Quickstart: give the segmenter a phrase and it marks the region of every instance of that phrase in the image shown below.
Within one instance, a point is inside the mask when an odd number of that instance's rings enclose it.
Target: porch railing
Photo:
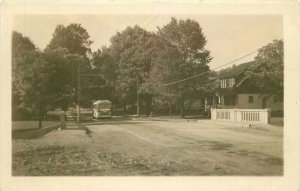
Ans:
[[[271,110],[269,109],[211,109],[211,120],[217,120],[230,121],[245,122],[258,123],[267,124],[269,123]]]

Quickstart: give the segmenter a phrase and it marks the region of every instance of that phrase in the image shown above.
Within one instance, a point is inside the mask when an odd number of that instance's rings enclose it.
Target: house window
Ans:
[[[234,78],[230,78],[229,81],[229,87],[233,87],[235,82],[235,79]]]
[[[229,87],[229,79],[226,79],[226,85],[224,86]]]
[[[221,85],[221,88],[223,88],[223,80],[220,81]]]
[[[229,78],[227,79],[222,79],[221,82],[220,80],[221,88],[233,87],[235,83],[235,79],[233,78]]]
[[[253,103],[253,96],[248,96],[248,103]]]

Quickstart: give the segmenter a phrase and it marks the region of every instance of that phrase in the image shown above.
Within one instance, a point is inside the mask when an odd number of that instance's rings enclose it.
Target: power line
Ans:
[[[147,23],[144,27],[146,27],[159,17],[161,15],[157,15],[152,19],[151,20],[151,21]]]
[[[206,72],[201,73],[194,76],[190,77],[180,80],[165,84],[163,85],[166,86],[167,86],[179,83],[185,81],[192,79],[205,74],[209,72],[210,71],[206,71]],[[225,64],[213,69],[214,70],[218,69],[225,66],[237,61],[242,59],[255,53],[259,51],[257,50],[254,51],[243,56],[239,58],[229,62]]]
[[[137,21],[135,24],[139,26],[145,25],[144,24],[148,21],[146,20],[151,19],[151,15],[148,15],[140,21],[139,22]],[[139,20],[141,19],[137,19]]]

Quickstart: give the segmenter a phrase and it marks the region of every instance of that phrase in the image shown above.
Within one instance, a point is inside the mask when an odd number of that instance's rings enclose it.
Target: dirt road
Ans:
[[[215,124],[209,121],[198,122],[176,121],[159,121],[127,120],[125,121],[110,121],[87,123],[86,127],[92,132],[88,133],[75,127],[70,127],[66,130],[55,132],[39,139],[27,140],[13,140],[13,175],[68,175],[72,176],[81,175],[117,175],[121,176],[132,175],[191,175],[195,176],[210,175],[260,175],[277,176],[283,174],[283,127],[255,128],[244,128],[227,125]]]

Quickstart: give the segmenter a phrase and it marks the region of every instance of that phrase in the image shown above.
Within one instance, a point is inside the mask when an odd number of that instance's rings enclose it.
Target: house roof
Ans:
[[[233,66],[228,68],[222,69],[222,70],[218,72],[218,77],[221,78],[226,78],[235,76],[245,71],[254,63],[256,62],[254,61],[250,61],[252,62],[249,62],[237,65],[238,66]]]

